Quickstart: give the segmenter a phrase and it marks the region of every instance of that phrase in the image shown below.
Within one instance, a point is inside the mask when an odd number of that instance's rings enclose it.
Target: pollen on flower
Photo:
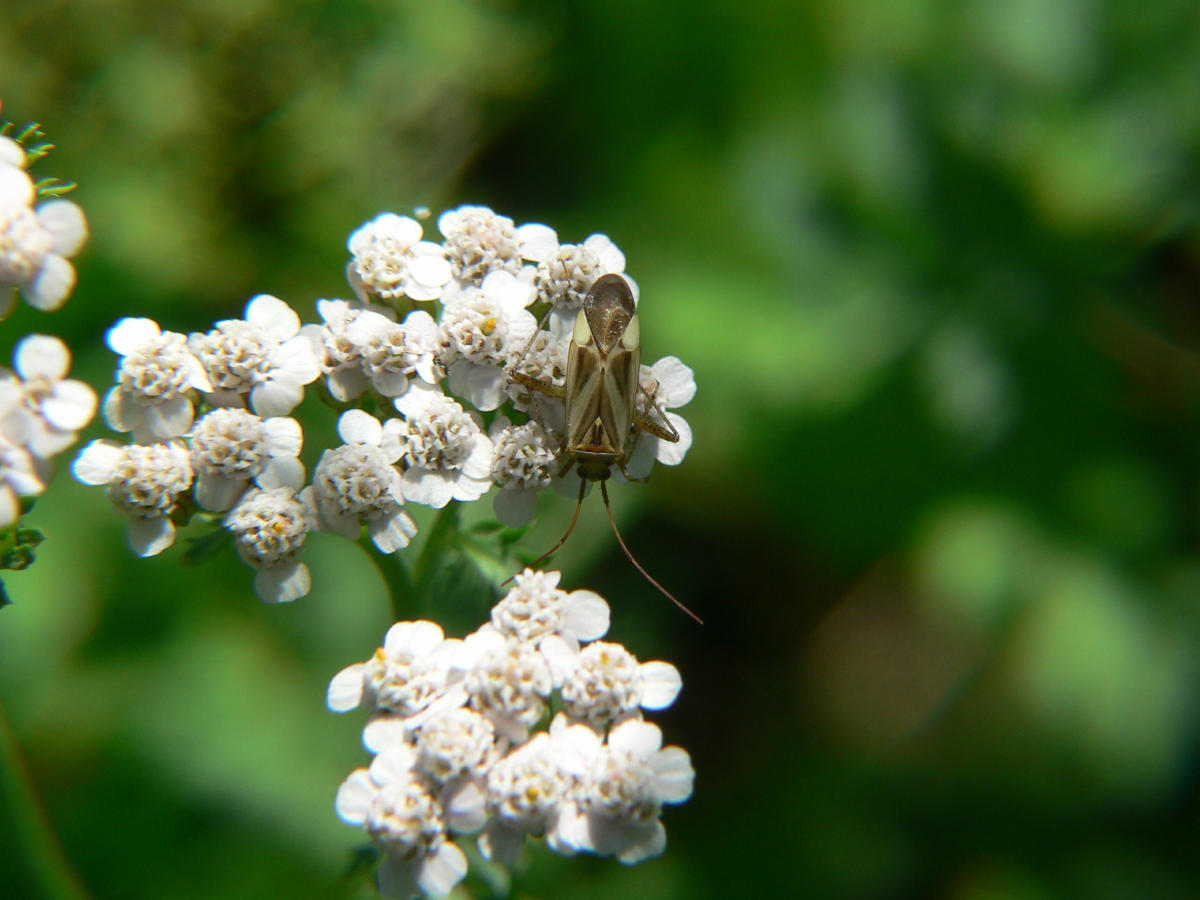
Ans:
[[[151,402],[180,396],[191,387],[190,354],[187,345],[187,339],[183,334],[172,332],[162,332],[123,357],[118,373],[118,383],[121,388],[130,393],[136,402]]]
[[[562,686],[563,708],[572,719],[580,720],[600,729],[638,710],[641,702],[641,682],[638,663],[635,657],[621,645],[598,641],[581,650],[576,667],[567,677]]]
[[[488,208],[480,206],[464,206],[445,213],[439,218],[438,226],[445,238],[446,251],[455,277],[464,282],[480,284],[491,271],[501,270],[516,274],[522,264],[516,229],[512,219],[498,215]]]

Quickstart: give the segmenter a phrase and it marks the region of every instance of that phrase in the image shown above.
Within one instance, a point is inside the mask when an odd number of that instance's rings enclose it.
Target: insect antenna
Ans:
[[[612,528],[620,546],[627,558],[633,565],[647,580],[680,609],[701,626],[703,622],[699,617],[655,580],[638,562],[626,545],[619,531],[609,503],[605,479],[600,481],[603,500]],[[580,500],[582,503],[582,489]],[[578,507],[576,513],[578,516]]]
[[[535,568],[549,557],[561,547],[569,537],[577,523],[586,489],[586,482],[581,476],[579,496],[575,512],[566,531],[557,543],[549,550],[541,555],[533,562],[526,568]],[[515,578],[515,573],[501,584],[502,588]]]

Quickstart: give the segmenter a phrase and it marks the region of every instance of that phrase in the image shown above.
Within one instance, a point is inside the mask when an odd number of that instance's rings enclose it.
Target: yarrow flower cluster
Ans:
[[[686,750],[663,746],[661,729],[644,719],[644,712],[668,708],[682,689],[678,670],[666,662],[641,663],[622,645],[598,640],[608,631],[609,611],[604,599],[590,591],[567,592],[559,588],[560,573],[526,570],[492,611],[491,620],[463,639],[446,638],[438,625],[425,621],[395,623],[372,658],[339,671],[330,684],[327,703],[335,713],[362,707],[370,712],[363,743],[375,755],[371,764],[352,773],[337,791],[335,810],[346,823],[362,827],[383,855],[378,874],[380,892],[398,898],[447,895],[467,873],[467,858],[459,844],[474,833],[481,853],[492,862],[513,866],[527,838],[540,838],[555,852],[612,855],[630,865],[662,853],[667,843],[661,807],[689,799],[695,775]]]
[[[52,199],[34,207],[39,192],[27,170],[29,157],[21,143],[5,135],[0,135],[0,318],[7,316],[13,307],[17,290],[34,309],[55,310],[65,303],[76,283],[76,273],[69,259],[79,251],[88,236],[87,222],[80,207],[70,200]]]
[[[90,423],[99,405],[95,392],[85,383],[67,377],[71,364],[71,352],[65,343],[55,336],[35,334],[24,337],[15,349],[12,369],[0,369],[0,530],[13,526],[22,514],[22,500],[42,494],[52,474],[52,459],[76,441],[78,432]],[[0,131],[0,319],[11,312],[19,293],[32,307],[49,312],[64,305],[75,285],[76,273],[68,259],[79,251],[87,237],[87,224],[81,208],[71,201],[52,199],[35,206],[40,190],[27,170],[35,156],[45,153],[27,152],[25,145]],[[26,135],[36,134],[36,130],[27,129]]]
[[[404,549],[417,534],[407,503],[440,509],[494,492],[494,513],[502,524],[519,529],[533,521],[540,493],[563,479],[566,423],[562,395],[568,351],[580,303],[597,277],[624,273],[625,257],[607,235],[595,234],[578,244],[561,244],[554,230],[537,222],[519,225],[483,206],[463,206],[438,217],[443,242],[431,241],[415,218],[385,212],[356,230],[348,240],[351,299],[321,299],[315,304],[321,321],[306,324],[286,302],[268,294],[257,295],[245,307],[244,318],[219,320],[210,331],[187,335],[166,330],[151,318],[123,318],[107,332],[108,346],[119,356],[114,383],[102,404],[106,423],[144,449],[118,452],[111,441],[92,444],[80,455],[75,472],[82,481],[107,485],[116,506],[134,519],[129,532],[135,551],[148,556],[170,547],[177,529],[198,514],[231,532],[240,557],[256,570],[256,588],[264,601],[290,600],[307,593],[310,575],[299,559],[308,532],[325,531],[356,539],[365,532],[382,554]],[[673,356],[642,368],[627,473],[644,478],[655,460],[672,466],[683,459],[692,441],[687,422],[674,411],[695,395],[693,372]],[[339,409],[338,442],[315,446],[311,482],[300,459],[305,437],[295,411],[309,392]],[[79,416],[55,419],[38,437],[39,447],[77,426]],[[163,466],[182,451],[189,457],[165,478]],[[121,498],[145,494],[156,502],[138,505]],[[14,477],[27,491],[33,483],[14,466]]]

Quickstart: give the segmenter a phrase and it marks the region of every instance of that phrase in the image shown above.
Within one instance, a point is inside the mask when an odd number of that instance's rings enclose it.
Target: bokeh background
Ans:
[[[676,354],[695,368],[700,393],[685,412],[697,437],[685,464],[614,492],[619,518],[646,566],[707,620],[698,628],[641,580],[620,555],[597,504],[559,559],[567,583],[604,592],[614,606],[614,635],[643,657],[679,665],[686,690],[660,721],[699,771],[693,801],[667,811],[668,853],[639,867],[534,852],[515,882],[519,897],[1184,898],[1200,896],[1200,654],[1200,13],[1193,0],[966,0],[488,2],[71,0],[10,5],[0,17],[0,89],[4,118],[41,121],[59,148],[41,170],[75,181],[93,230],[73,300],[52,317],[23,308],[0,330],[2,358],[30,330],[61,334],[74,347],[77,373],[103,392],[115,366],[102,334],[121,315],[150,316],[175,331],[204,330],[261,291],[284,297],[312,321],[316,297],[344,296],[345,236],[376,212],[483,202],[519,221],[547,221],[569,242],[602,230],[620,244],[641,287],[645,358]],[[334,537],[310,541],[313,594],[288,608],[264,607],[232,554],[195,570],[180,566],[181,546],[152,561],[134,561],[103,492],[74,484],[65,466],[28,521],[50,534],[34,569],[5,578],[15,604],[0,611],[0,700],[66,853],[96,898],[369,897],[356,832],[332,814],[336,785],[365,759],[357,720],[324,711],[327,678],[377,645],[391,617],[379,580],[357,549]],[[12,821],[0,823],[0,894],[37,897]],[[553,499],[526,544],[547,547],[569,518],[570,503]],[[479,622],[487,596],[473,609],[417,610],[464,630]]]

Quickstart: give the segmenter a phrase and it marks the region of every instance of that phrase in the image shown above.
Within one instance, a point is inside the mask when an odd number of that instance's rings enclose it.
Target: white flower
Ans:
[[[75,441],[78,430],[84,428],[92,419],[97,409],[97,397],[91,387],[81,381],[65,378],[71,363],[70,351],[59,338],[43,335],[30,335],[19,343],[13,356],[18,377],[7,380],[8,389],[15,389],[15,403],[0,423],[0,429],[10,441],[26,446],[34,456],[45,459],[55,455]]]
[[[7,528],[15,523],[21,514],[20,498],[42,494],[45,486],[43,481],[36,471],[33,460],[25,450],[0,437],[0,528]]]
[[[639,713],[639,708],[654,710],[665,709],[673,703],[683,685],[678,670],[671,664],[657,661],[639,664],[635,656],[620,644],[598,641],[580,651],[562,684],[563,709],[570,719],[588,724],[602,733],[607,727]]]
[[[522,354],[537,330],[537,320],[526,308],[533,300],[532,288],[503,270],[488,275],[481,287],[470,287],[446,299],[441,321],[442,330],[446,338],[452,390],[468,397],[479,410],[494,410],[503,401],[508,379],[504,368]]]
[[[534,646],[541,652],[549,668],[554,686],[560,686],[565,675],[575,667],[581,641],[591,641],[603,636],[609,628],[610,610],[603,597],[589,590],[566,591],[557,587],[562,574],[556,571],[544,572],[527,569],[514,577],[514,587],[492,608],[490,625],[479,630],[484,633],[490,628],[503,637]]]
[[[363,367],[361,346],[349,336],[349,328],[355,319],[370,308],[364,305],[343,300],[317,300],[317,310],[323,321],[322,325],[312,324],[302,326],[301,331],[312,343],[321,372],[326,376],[329,393],[339,402],[347,402],[363,395],[370,383]],[[393,313],[380,307],[377,312],[386,316]]]
[[[549,845],[559,852],[573,852],[574,848],[560,843],[557,837],[558,823],[576,785],[576,779],[564,763],[560,738],[540,732],[526,743],[516,748],[492,767],[487,775],[487,805],[492,817],[479,837],[480,850],[487,859],[510,866],[516,862],[527,835],[545,836]]]
[[[462,779],[483,777],[496,754],[494,726],[487,719],[476,711],[464,708],[455,708],[429,719],[416,732],[416,768],[433,782],[443,785]]]
[[[57,309],[65,303],[75,283],[76,273],[68,258],[78,252],[86,240],[88,232],[86,220],[79,206],[68,200],[53,200],[32,209],[36,191],[29,174],[15,165],[0,165],[0,316],[8,315],[12,305],[11,287],[19,289],[31,306],[43,310]]]
[[[626,469],[637,479],[648,475],[655,460],[667,465],[677,465],[682,462],[692,443],[692,432],[688,423],[679,415],[665,410],[686,405],[696,394],[696,385],[692,369],[673,356],[667,356],[648,367],[643,365],[640,372],[640,389],[637,394],[636,409],[642,415],[662,428],[664,416],[679,435],[679,442],[663,440],[645,431],[638,434],[635,449]]]
[[[603,274],[623,274],[625,266],[625,256],[605,234],[593,234],[581,244],[556,246],[553,253],[539,262],[534,283],[539,300],[557,309],[577,311],[594,282]]]
[[[540,720],[546,708],[545,701],[553,688],[552,674],[547,662],[534,646],[511,639],[505,639],[494,631],[490,634],[477,632],[486,650],[473,663],[466,672],[465,687],[470,706],[487,717],[500,735],[515,743],[521,743],[528,739],[530,728]],[[472,645],[469,637],[465,644]]]
[[[233,535],[236,548],[241,558],[256,571],[255,591],[264,602],[275,603],[290,602],[307,594],[311,586],[311,577],[307,566],[298,560],[308,533],[314,526],[316,515],[306,495],[297,494],[303,482],[303,467],[298,464],[295,468],[267,469],[256,478],[259,485],[246,492],[224,519],[224,525]]]
[[[467,860],[461,850],[448,839],[447,828],[456,824],[413,767],[414,759],[411,747],[397,746],[377,755],[369,768],[356,770],[339,788],[335,804],[338,815],[349,824],[362,826],[385,854],[378,871],[379,891],[386,896],[406,899],[422,893],[440,897],[450,892],[467,873]]]
[[[498,417],[488,431],[495,448],[491,477],[501,489],[493,500],[496,517],[508,527],[519,528],[531,522],[536,512],[538,492],[550,486],[554,474],[559,467],[557,441],[536,420],[517,426],[512,425],[506,417]]]
[[[347,444],[324,452],[316,468],[310,490],[323,528],[353,539],[359,537],[360,525],[365,520],[373,542],[382,553],[391,553],[406,546],[416,533],[416,525],[403,507],[403,494],[400,474],[393,464],[400,457],[401,447],[398,434],[404,425],[399,419],[391,419],[385,424],[361,410],[349,410],[339,420],[338,431]]]
[[[107,343],[112,350],[122,356],[117,373],[117,383],[104,400],[104,416],[110,427],[119,432],[132,432],[136,441],[145,442],[176,437],[188,431],[192,424],[194,412],[188,392],[192,390],[210,391],[212,387],[202,364],[187,348],[187,339],[183,334],[161,330],[153,320],[144,318],[123,318],[107,332]]]
[[[437,324],[425,310],[415,310],[408,315],[403,323],[399,324],[378,313],[365,311],[356,317],[346,329],[347,336],[359,350],[363,369],[376,390],[385,397],[398,397],[406,391],[410,378],[415,376],[432,385],[437,383],[443,374],[438,358],[442,342],[442,334]]]
[[[395,399],[395,407],[406,416],[399,432],[402,460],[404,464],[403,493],[407,500],[442,509],[450,500],[471,501],[479,498],[490,488],[493,444],[481,428],[481,421],[477,414],[468,414],[461,405],[434,388],[423,388],[422,383],[415,383],[404,395]]]
[[[268,471],[280,473],[274,477],[288,483],[293,483],[293,475],[298,469],[302,484],[303,468],[297,457],[302,447],[302,431],[299,423],[292,418],[276,417],[265,420],[245,409],[215,409],[197,421],[192,431],[193,466],[196,474],[196,501],[205,508],[219,512],[230,509],[254,479]]]
[[[134,552],[143,557],[156,555],[172,545],[175,535],[175,527],[170,518],[181,495],[187,492],[193,479],[189,450],[182,442],[176,441],[146,445],[137,444],[119,445],[107,440],[96,440],[85,447],[76,460],[73,469],[76,478],[86,484],[107,485],[110,501],[131,517],[128,528],[128,540]]]
[[[535,260],[550,252],[557,243],[553,230],[544,225],[531,223],[516,228],[510,218],[498,215],[488,207],[465,205],[445,212],[438,219],[438,229],[445,238],[445,249],[454,277],[464,284],[481,284],[490,273],[501,270],[514,275],[522,268],[522,259]]]
[[[304,399],[304,387],[320,376],[320,370],[310,337],[300,335],[300,318],[284,301],[270,295],[258,295],[247,304],[245,318],[217,321],[215,329],[206,334],[194,333],[189,340],[190,349],[202,362],[212,382],[208,399],[217,406],[242,406],[246,394],[253,410],[262,417],[286,416]]]
[[[688,754],[679,747],[662,747],[662,735],[658,726],[635,719],[630,719],[612,729],[605,744],[591,729],[577,727],[568,730],[582,765],[578,773],[582,783],[577,796],[560,823],[560,839],[568,846],[605,855],[614,854],[624,863],[633,864],[662,853],[666,845],[666,832],[659,818],[662,804],[684,803],[692,794],[694,774]]]
[[[419,622],[398,622],[389,629],[380,648],[365,662],[358,662],[339,671],[330,684],[326,701],[336,714],[364,706],[376,712],[408,719],[425,711],[445,690],[449,683],[451,662],[462,641],[447,641],[440,625],[420,619]]]
[[[365,301],[371,293],[389,301],[405,295],[415,301],[435,300],[441,295],[443,286],[452,278],[451,267],[438,244],[422,240],[422,227],[415,219],[385,212],[358,229],[349,237],[348,248],[353,257],[347,269],[348,279],[357,296]]]

